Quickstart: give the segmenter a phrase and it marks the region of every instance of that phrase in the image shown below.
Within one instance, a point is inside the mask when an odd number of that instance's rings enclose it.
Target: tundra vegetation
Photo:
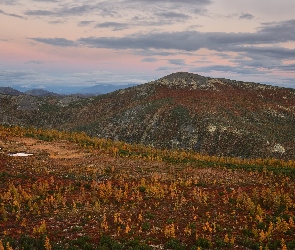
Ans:
[[[211,156],[180,150],[161,150],[146,146],[90,137],[84,133],[49,130],[11,126],[0,126],[0,250],[23,249],[117,249],[290,249],[295,249],[295,162],[268,158],[262,159],[248,159]],[[21,150],[33,154],[26,157],[14,157],[10,155]]]

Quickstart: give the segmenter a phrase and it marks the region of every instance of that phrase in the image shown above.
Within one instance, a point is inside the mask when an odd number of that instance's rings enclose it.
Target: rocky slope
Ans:
[[[180,72],[169,75],[158,80],[134,87],[87,99],[78,98],[63,100],[53,97],[39,98],[31,96],[18,96],[0,95],[0,122],[7,124],[16,124],[20,125],[83,131],[91,135],[134,143],[141,143],[161,148],[177,148],[195,151],[212,155],[219,155],[241,157],[272,157],[288,159],[295,159],[295,90],[253,83],[248,83],[222,79],[209,78],[193,74]]]

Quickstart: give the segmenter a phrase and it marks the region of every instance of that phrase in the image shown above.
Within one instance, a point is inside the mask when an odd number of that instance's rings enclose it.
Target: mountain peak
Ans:
[[[33,90],[28,90],[24,92],[25,94],[33,96],[38,96],[42,97],[43,95],[43,97],[48,96],[58,96],[60,95],[52,92],[49,92],[49,91],[42,89],[31,89]]]
[[[0,87],[0,94],[13,95],[19,95],[23,94],[23,93],[17,90],[10,87]]]
[[[200,75],[186,72],[176,72],[159,79],[153,82],[154,83],[158,85],[162,85],[166,86],[170,88],[184,89],[187,88],[192,90],[195,89],[202,89],[207,90],[211,89],[212,90],[216,89],[214,85],[208,80],[211,79]]]
[[[165,86],[172,89],[179,89],[198,90],[196,89],[203,90],[210,90],[219,91],[224,90],[230,88],[249,89],[256,90],[270,90],[285,89],[281,87],[263,84],[251,82],[247,82],[234,80],[223,78],[214,78],[202,76],[201,75],[187,72],[177,72],[168,75],[150,83],[155,84],[161,86]]]

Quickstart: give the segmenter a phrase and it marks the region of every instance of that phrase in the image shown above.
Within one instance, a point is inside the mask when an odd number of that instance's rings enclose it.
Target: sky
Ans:
[[[145,83],[179,71],[194,73],[210,77],[218,77],[295,88],[295,21],[294,14],[295,0],[234,0],[114,0],[108,1],[90,0],[0,0],[0,87],[8,86],[25,89],[41,88],[58,92],[66,88],[70,89],[88,87],[99,84],[110,84],[117,85]]]

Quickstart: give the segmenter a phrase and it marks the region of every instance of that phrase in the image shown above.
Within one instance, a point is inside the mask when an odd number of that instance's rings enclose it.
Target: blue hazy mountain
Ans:
[[[19,86],[7,87],[0,87],[0,93],[4,94],[15,95],[26,94],[36,96],[47,96],[70,95],[80,95],[78,94],[85,96],[95,96],[97,95],[110,93],[117,90],[137,86],[137,84],[122,84],[118,85],[106,84],[98,84],[100,85],[96,85],[89,87],[82,88],[80,87],[65,86],[53,87],[48,87],[45,89],[30,89]]]
[[[1,94],[14,95],[19,95],[23,93],[13,88],[9,87],[0,87],[0,92]]]

